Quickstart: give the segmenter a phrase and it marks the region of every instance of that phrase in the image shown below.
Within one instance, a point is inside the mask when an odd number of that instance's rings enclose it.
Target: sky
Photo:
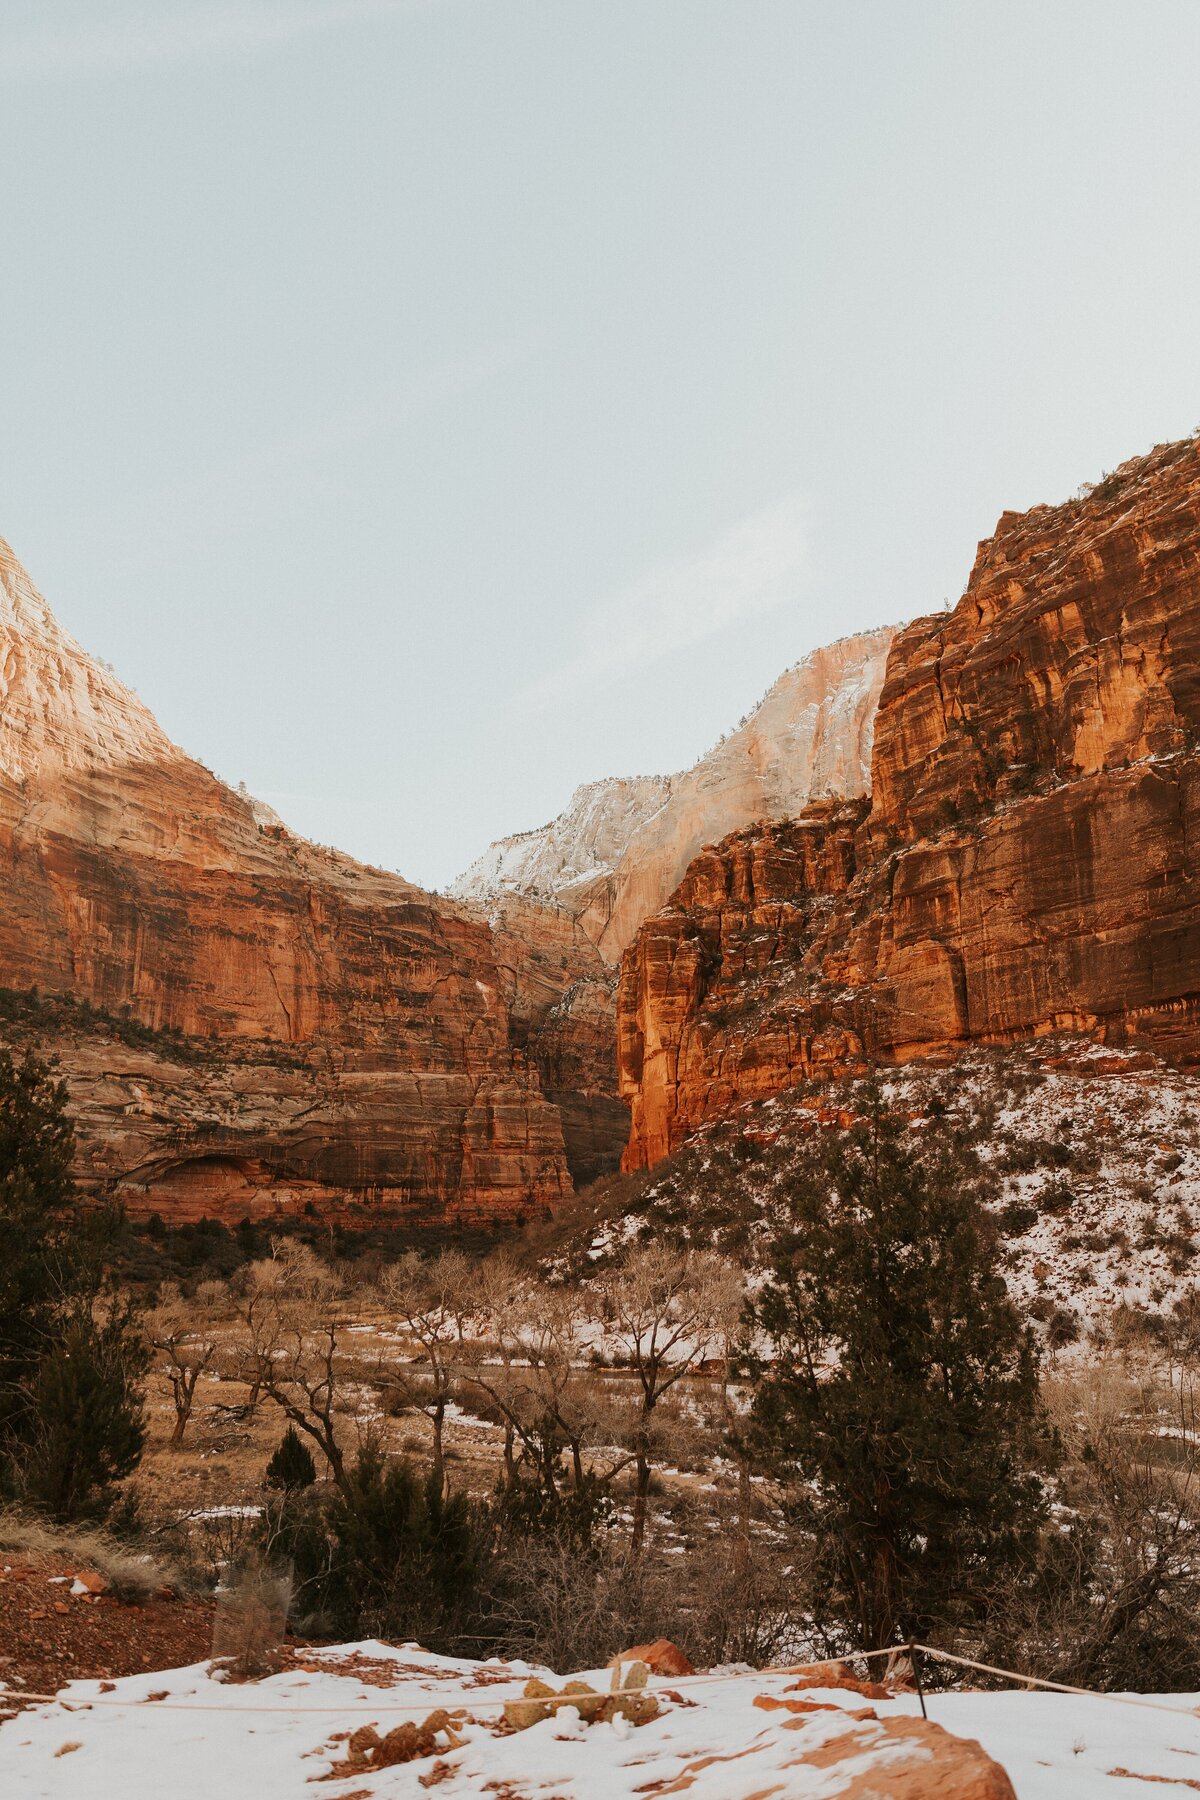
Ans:
[[[1004,510],[1063,499],[1124,459],[1200,425],[1200,6],[1185,0],[423,0],[0,0],[0,527],[66,626],[133,685],[171,735],[218,774],[269,799],[295,829],[430,886],[444,887],[494,837],[541,824],[587,779],[686,768],[807,651],[842,634],[934,610],[961,592],[977,545]]]

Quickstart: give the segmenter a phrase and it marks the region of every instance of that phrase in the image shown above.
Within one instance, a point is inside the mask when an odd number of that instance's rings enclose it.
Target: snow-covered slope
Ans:
[[[650,1681],[661,1712],[648,1724],[585,1722],[572,1706],[514,1733],[501,1724],[504,1703],[522,1694],[525,1666],[462,1662],[370,1641],[306,1654],[300,1667],[262,1682],[228,1685],[212,1680],[208,1664],[109,1682],[74,1681],[56,1703],[19,1714],[0,1727],[0,1786],[7,1800],[159,1800],[301,1800],[319,1791],[341,1800],[415,1800],[432,1790],[443,1800],[485,1796],[595,1800],[687,1791],[690,1800],[759,1800],[768,1794],[800,1800],[927,1800],[935,1794],[974,1800],[1117,1800],[1153,1783],[1181,1793],[1192,1788],[1200,1739],[1193,1696],[1169,1695],[1137,1708],[1115,1697],[1080,1698],[1029,1692],[933,1693],[924,1724],[915,1695],[873,1700],[843,1686],[807,1687],[791,1675],[742,1672]],[[406,1720],[418,1725],[442,1708],[434,1749],[380,1769],[350,1747],[351,1735],[373,1725],[381,1737]],[[584,1678],[607,1689],[607,1671]]]
[[[569,807],[545,827],[496,842],[454,884],[455,897],[486,903],[505,891],[556,902],[577,916],[608,962],[615,962],[645,917],[664,903],[701,847],[757,820],[790,817],[818,796],[852,797],[868,792],[874,720],[894,627],[848,637],[814,652],[781,676],[751,715],[725,740],[685,772],[669,776],[603,780],[579,787]]]
[[[1200,1074],[1170,1067],[1148,1051],[1118,1050],[1069,1035],[1001,1048],[973,1048],[946,1066],[916,1063],[879,1072],[886,1101],[909,1123],[915,1145],[944,1146],[949,1136],[971,1147],[981,1196],[1000,1227],[999,1266],[1017,1307],[1043,1327],[1052,1346],[1105,1340],[1136,1322],[1167,1318],[1196,1294],[1196,1246],[1200,1241]],[[777,1208],[802,1166],[817,1120],[830,1131],[838,1118],[861,1117],[866,1099],[860,1083],[807,1082],[769,1098],[753,1100],[706,1124],[620,1198],[618,1211],[596,1226],[589,1224],[560,1267],[600,1274],[628,1243],[659,1239],[721,1247],[752,1266],[778,1220]]]

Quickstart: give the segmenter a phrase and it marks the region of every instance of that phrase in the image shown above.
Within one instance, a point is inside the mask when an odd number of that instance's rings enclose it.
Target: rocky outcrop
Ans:
[[[6,545],[0,551],[0,987],[67,996],[111,1016],[112,1028],[79,1005],[21,1012],[12,1028],[59,1051],[79,1114],[81,1173],[147,1209],[236,1217],[312,1202],[319,1210],[364,1208],[419,1219],[511,1217],[555,1202],[570,1189],[559,1122],[514,1031],[495,943],[485,920],[384,873],[302,840],[171,744],[141,702],[60,628]]]
[[[791,817],[816,797],[855,797],[867,793],[874,718],[893,629],[885,628],[843,639],[815,652],[784,674],[739,728],[686,772],[669,776],[602,781],[579,788],[566,812],[543,828],[495,843],[454,885],[457,897],[487,903],[506,893],[548,902],[574,916],[607,963],[615,964],[643,920],[663,905],[701,847],[753,822]]]
[[[875,722],[871,802],[849,844],[846,815],[813,809],[796,825],[737,836],[699,858],[668,906],[648,921],[622,964],[618,1026],[622,1088],[634,1110],[627,1166],[656,1161],[705,1119],[812,1075],[1071,1029],[1114,1043],[1144,1042],[1179,1061],[1200,1057],[1200,444],[1191,439],[1127,464],[1080,500],[1004,517],[980,550],[964,596],[952,612],[917,621],[895,636]],[[826,892],[833,866],[846,874],[841,894]]]
[[[801,820],[751,829],[700,853],[667,908],[647,923],[623,961],[618,999],[618,1053],[621,1088],[632,1108],[632,1127],[625,1167],[652,1165],[709,1118],[721,1117],[735,1105],[779,1090],[782,1069],[793,1077],[840,1069],[857,1046],[837,1007],[816,997],[804,964],[814,943],[822,938],[853,876],[855,833],[865,808],[861,805],[817,807]]]

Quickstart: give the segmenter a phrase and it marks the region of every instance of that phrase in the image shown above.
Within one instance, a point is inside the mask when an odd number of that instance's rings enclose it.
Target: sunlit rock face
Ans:
[[[892,642],[873,732],[870,796],[856,825],[845,808],[812,807],[794,824],[741,833],[699,856],[668,904],[647,920],[623,959],[617,1015],[621,1086],[633,1109],[627,1166],[654,1162],[705,1119],[807,1077],[1068,1028],[1114,1043],[1144,1041],[1179,1062],[1200,1056],[1200,445],[1189,439],[1128,463],[1079,500],[1005,516],[981,549],[958,607],[903,628]]]
[[[81,1172],[147,1210],[232,1218],[305,1206],[420,1219],[509,1217],[553,1204],[570,1189],[559,1119],[515,1039],[494,942],[487,922],[402,880],[292,836],[266,808],[223,784],[169,741],[141,701],[63,631],[5,544],[0,554],[0,986],[68,996],[113,1016],[119,1030],[77,1008],[9,1009],[8,1037],[40,1040],[59,1051],[79,1114]]]
[[[753,822],[791,817],[816,798],[860,796],[868,791],[873,726],[893,627],[846,638],[815,652],[784,674],[741,725],[688,771],[676,775],[605,780],[580,787],[567,811],[541,829],[497,842],[454,884],[458,898],[487,902],[506,892],[551,903],[574,916],[607,963],[615,965],[643,920],[665,903],[700,849]]]

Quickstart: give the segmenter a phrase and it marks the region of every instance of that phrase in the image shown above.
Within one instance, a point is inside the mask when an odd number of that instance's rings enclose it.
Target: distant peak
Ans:
[[[895,626],[850,635],[812,651],[783,673],[738,725],[687,770],[670,775],[601,778],[578,786],[568,807],[545,826],[495,841],[455,882],[450,891],[459,899],[487,903],[508,892],[559,904],[576,913],[609,960],[615,960],[642,918],[672,890],[692,854],[706,842],[761,819],[788,816],[817,796],[853,797],[869,791],[873,722]]]

